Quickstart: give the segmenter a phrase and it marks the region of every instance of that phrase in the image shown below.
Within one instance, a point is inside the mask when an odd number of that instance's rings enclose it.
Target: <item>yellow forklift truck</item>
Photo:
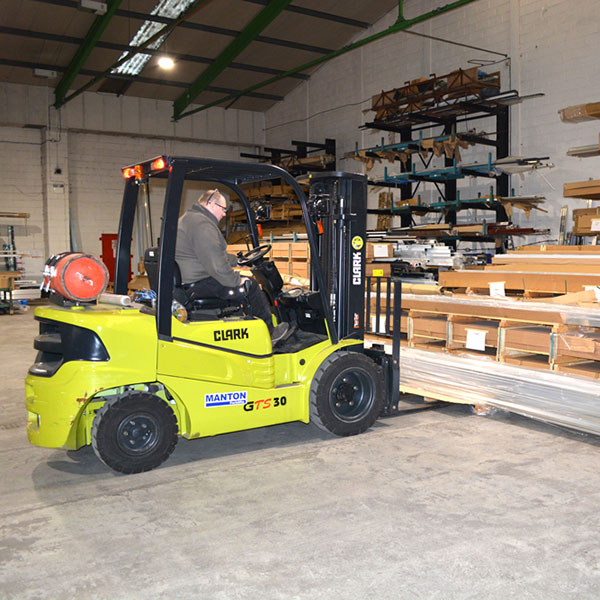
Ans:
[[[364,351],[365,295],[366,177],[357,174],[325,173],[311,176],[309,200],[291,174],[276,166],[191,158],[164,156],[127,167],[123,172],[126,179],[119,229],[114,288],[115,294],[127,294],[130,252],[139,190],[155,178],[167,178],[159,247],[146,250],[145,260],[150,283],[157,295],[154,306],[116,306],[99,302],[72,302],[55,292],[50,294],[51,305],[35,309],[40,329],[33,345],[39,352],[26,378],[27,431],[30,442],[40,446],[75,450],[90,444],[101,462],[122,473],[137,473],[158,467],[173,451],[179,435],[191,439],[295,421],[311,422],[338,436],[356,435],[371,427],[381,413],[398,403],[399,283],[394,291],[394,350],[390,358],[380,349]],[[271,303],[277,322],[290,322],[292,334],[274,348],[265,321],[245,315],[243,295],[227,300],[192,297],[183,289],[174,257],[178,222],[186,180],[228,186],[242,204],[249,224],[249,251],[238,259],[241,265],[249,266]],[[302,210],[311,257],[311,289],[283,290],[283,281],[273,262],[265,259],[271,246],[260,244],[254,213],[242,189],[243,183],[280,179],[295,190]],[[387,316],[391,328],[389,286]]]

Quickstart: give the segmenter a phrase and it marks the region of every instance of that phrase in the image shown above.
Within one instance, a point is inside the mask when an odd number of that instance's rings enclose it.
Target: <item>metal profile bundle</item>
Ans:
[[[489,362],[474,358],[403,347],[400,353],[401,391],[455,403],[476,404],[500,408],[539,420],[595,434],[600,434],[600,388],[596,380],[559,373],[537,371],[532,375],[532,370],[495,362],[492,368]]]

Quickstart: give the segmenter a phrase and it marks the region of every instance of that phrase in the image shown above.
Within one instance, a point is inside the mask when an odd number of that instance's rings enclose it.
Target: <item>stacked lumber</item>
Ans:
[[[598,119],[600,118],[600,102],[595,102],[593,103],[589,103],[571,106],[559,110],[560,117],[563,122],[567,122],[576,123]]]
[[[536,372],[533,377],[531,370],[514,365],[495,363],[492,369],[488,362],[453,354],[428,352],[413,348],[403,348],[400,353],[400,391],[449,402],[491,406],[507,410],[535,419],[595,434],[600,434],[600,388],[597,381],[555,372]]]
[[[469,293],[499,293],[522,295],[526,297],[549,296],[580,292],[591,286],[600,286],[600,246],[565,246],[540,245],[526,247],[514,252],[495,256],[490,264],[481,269],[439,272],[439,285],[446,290],[461,291]]]
[[[444,296],[404,290],[402,297],[403,312],[400,329],[404,335],[400,352],[400,391],[449,402],[499,407],[533,418],[600,435],[600,390],[597,380],[600,376],[600,305],[591,301],[592,291],[579,293],[580,305],[507,298],[500,299]],[[391,352],[391,340],[368,334],[365,341],[366,346],[383,344],[387,352]],[[385,331],[386,310],[380,309],[381,331]]]
[[[507,267],[517,271],[527,284],[519,286],[521,291],[528,289],[527,277],[531,274],[550,279],[563,282],[554,289],[563,288],[567,293],[542,298],[477,296],[461,294],[441,288],[429,295],[403,288],[402,301],[400,368],[400,391],[445,401],[499,407],[534,418],[600,435],[600,306],[597,288],[585,289],[580,285],[586,276],[598,277],[600,273],[600,249],[593,246],[556,246],[540,245],[521,248],[510,254],[499,256],[488,269],[473,272],[479,277],[484,273],[515,287],[505,275]],[[371,329],[389,334],[388,305],[394,305],[382,281],[379,288],[380,303],[370,299],[369,312]],[[463,279],[459,289],[486,291],[480,281]],[[384,344],[389,352],[391,343],[380,336],[367,336],[366,344]],[[581,277],[578,287],[573,276]]]
[[[393,228],[394,233],[404,233],[419,238],[445,238],[454,236],[484,239],[490,237],[516,236],[535,235],[541,234],[546,235],[549,230],[538,230],[528,227],[520,227],[512,225],[507,222],[499,222],[491,223],[483,222],[481,223],[459,224],[440,223],[419,225],[403,228]]]
[[[274,262],[282,276],[298,277],[308,279],[310,274],[310,250],[308,242],[299,241],[297,242],[274,242],[268,255],[265,257]],[[229,244],[227,251],[231,254],[235,254],[239,251],[246,253],[248,250],[245,244]]]
[[[403,294],[402,304],[407,313],[407,342],[409,347],[427,350],[478,356],[499,363],[513,364],[533,369],[568,372],[588,377],[600,378],[600,329],[585,324],[600,322],[600,306],[591,299],[594,294],[591,290],[579,305],[550,302],[527,301],[523,299],[474,297],[430,296]]]
[[[600,180],[588,180],[584,181],[565,183],[563,190],[563,196],[572,198],[587,199],[600,199]]]
[[[484,90],[500,90],[500,72],[491,73],[482,78],[478,67],[473,67],[465,70],[458,69],[440,77],[433,75],[428,78],[421,78],[406,82],[404,86],[385,91],[372,97],[371,110],[376,112],[375,120],[381,120],[395,116],[415,112],[426,109],[430,109],[440,103],[450,103],[476,96],[482,96]]]

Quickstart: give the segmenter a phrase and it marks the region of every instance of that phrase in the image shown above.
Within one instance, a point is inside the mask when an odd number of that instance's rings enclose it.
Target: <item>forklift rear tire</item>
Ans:
[[[323,361],[316,373],[310,388],[310,420],[319,428],[339,436],[348,436],[362,433],[374,424],[383,409],[383,379],[381,369],[369,358],[362,353],[342,351],[333,354]]]
[[[172,410],[165,401],[152,394],[143,392],[132,392],[108,400],[98,411],[94,419],[91,434],[92,447],[97,457],[110,468],[121,473],[130,474],[148,471],[158,466],[168,458],[173,451],[178,439],[178,427],[176,418]]]

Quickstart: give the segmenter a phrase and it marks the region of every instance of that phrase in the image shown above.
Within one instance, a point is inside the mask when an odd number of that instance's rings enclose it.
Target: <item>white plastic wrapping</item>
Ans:
[[[547,372],[523,368],[481,359],[403,347],[400,351],[400,386],[403,391],[455,402],[498,407],[539,420],[595,434],[600,434],[600,386],[597,380],[555,372]]]
[[[600,311],[597,307],[592,308],[562,304],[549,303],[541,301],[527,301],[508,297],[502,298],[482,296],[461,297],[457,296],[402,294],[402,308],[412,309],[416,303],[422,311],[430,310],[427,305],[431,305],[431,311],[436,304],[445,314],[469,314],[483,318],[510,319],[519,317],[518,320],[528,321],[530,316],[532,322],[560,323],[587,326],[595,326],[596,322],[600,322]]]

